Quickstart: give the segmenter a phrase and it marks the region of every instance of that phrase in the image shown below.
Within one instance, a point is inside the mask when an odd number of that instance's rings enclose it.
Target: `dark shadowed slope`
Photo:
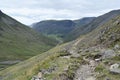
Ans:
[[[88,24],[92,22],[95,18],[96,17],[87,17],[77,20],[73,20],[75,21],[73,22],[77,24],[75,26],[77,27],[73,27],[75,28],[66,35],[65,36],[65,37],[64,41],[66,42],[67,41],[71,41],[77,38],[82,34],[85,34],[81,31],[84,30],[88,25]]]
[[[46,35],[50,37],[55,38],[59,41],[61,40],[62,42],[65,36],[66,35],[72,30],[74,29],[75,25],[75,23],[73,21],[69,20],[45,20],[47,21],[43,21],[33,24],[33,29],[37,30],[37,31]]]
[[[11,60],[22,60],[27,59],[33,56],[41,53],[46,51],[56,45],[58,43],[55,40],[48,38],[38,33],[32,29],[27,26],[24,25],[15,20],[7,15],[0,11],[0,61]],[[1,67],[3,66],[4,67],[2,64]]]

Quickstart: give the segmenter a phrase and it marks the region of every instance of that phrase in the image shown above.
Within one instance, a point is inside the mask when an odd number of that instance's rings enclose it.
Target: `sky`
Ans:
[[[103,14],[108,12],[112,10],[120,9],[120,0],[0,0],[0,9],[5,13],[14,18],[22,23],[27,25],[31,25],[33,23],[38,22],[42,20],[48,20],[53,19],[60,20],[65,19],[69,19],[73,20],[78,19],[85,17],[95,17]]]

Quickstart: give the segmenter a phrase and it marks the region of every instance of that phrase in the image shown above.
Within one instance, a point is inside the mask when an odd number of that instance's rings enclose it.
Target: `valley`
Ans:
[[[0,23],[0,34],[1,32],[0,41],[0,46],[0,52],[1,50],[0,57],[0,64],[1,68],[0,75],[0,80],[119,80],[120,78],[120,10],[114,10],[102,15],[97,17],[83,18],[79,20],[59,20],[61,21],[53,20],[42,21],[31,25],[34,27],[30,28],[16,21],[10,17],[6,15],[1,12],[2,17],[0,17],[1,22]],[[6,66],[6,65],[10,65],[11,66]]]
[[[54,36],[53,39],[54,37],[59,39],[63,42],[66,42],[71,41],[75,39],[80,35],[82,35],[76,32],[77,33],[73,33],[74,29],[76,31],[75,29],[81,28],[79,29],[80,31],[82,27],[84,30],[84,26],[88,24],[94,20],[96,18],[94,17],[86,17],[78,20],[50,20],[42,21],[35,23],[31,25],[33,29],[34,29],[40,33],[45,34],[43,35]],[[71,38],[71,39],[68,38],[72,37]],[[71,37],[68,37],[69,36]]]

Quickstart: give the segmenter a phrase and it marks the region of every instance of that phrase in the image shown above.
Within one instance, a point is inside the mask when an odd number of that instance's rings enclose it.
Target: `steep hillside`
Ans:
[[[80,35],[83,35],[85,32],[83,31],[85,29],[88,27],[88,24],[90,24],[94,19],[97,19],[95,17],[86,17],[78,20],[74,20],[75,23],[77,24],[75,25],[76,27],[66,35],[65,35],[65,39],[64,40],[66,42],[66,41],[71,41],[78,38]],[[89,32],[89,31],[88,31]],[[87,32],[86,33],[87,33]]]
[[[48,38],[36,32],[32,29],[27,26],[26,26],[22,24],[0,11],[0,69],[4,67],[8,66],[8,64],[10,64],[18,62],[22,60],[27,59],[33,56],[44,52],[56,45],[58,43],[55,40]],[[4,65],[5,64],[7,65]]]
[[[61,38],[64,42],[65,37],[67,40],[66,36],[67,37],[69,33],[70,35],[70,31],[71,33],[75,28],[80,27],[85,28],[83,26],[91,22],[94,18],[95,17],[87,17],[82,19],[71,21],[73,20],[57,20],[59,21],[55,20],[51,20],[43,21],[36,23],[32,25],[34,29],[41,33],[45,34],[52,37]],[[79,36],[75,37],[74,39],[78,37]],[[78,33],[74,34],[77,35],[77,34]],[[70,39],[73,40],[73,38]]]
[[[67,35],[65,40],[67,41],[72,40],[77,38],[81,35],[82,35],[86,34],[90,32],[96,28],[103,25],[105,23],[115,17],[119,15],[120,14],[120,10],[114,10],[98,17],[94,18],[93,19],[91,23],[90,21],[90,23],[85,25],[82,27],[78,27],[76,28]]]
[[[120,63],[119,64],[120,60],[120,13],[119,15],[111,19],[107,22],[101,26],[100,26],[94,30],[89,34],[85,35],[81,40],[81,38],[75,41],[77,42],[73,43],[77,45],[74,46],[76,52],[82,55],[84,55],[84,59],[88,62],[90,63],[88,64],[84,64],[78,68],[77,73],[75,75],[74,80],[78,80],[83,78],[81,77],[84,77],[84,79],[103,80],[107,80],[105,79],[112,80],[119,80],[120,76],[120,67],[119,69]],[[85,73],[88,76],[84,76]],[[88,70],[89,72],[86,71]]]
[[[120,13],[119,15],[107,21],[102,25],[98,27],[94,30],[88,34],[85,35],[73,41],[54,48],[43,54],[41,54],[25,61],[18,64],[14,66],[7,68],[7,69],[0,72],[0,78],[4,80],[27,80],[32,79],[32,80],[36,79],[41,80],[40,78],[48,80],[83,80],[81,79],[88,80],[119,80],[120,78],[120,67],[119,69],[120,63],[119,64],[120,60],[120,35],[119,37],[120,31]],[[43,74],[41,78],[40,74]]]
[[[87,42],[82,45],[84,45],[88,46],[99,45],[99,44],[105,47],[113,47],[118,41],[119,43],[120,36],[119,38],[120,32],[119,34],[120,28],[120,24],[119,26],[120,22],[120,17],[118,16],[114,18],[113,18],[106,23],[101,26],[100,26],[93,31],[89,34],[88,34],[85,36],[86,38],[80,41],[83,42]]]
[[[97,17],[85,17],[77,20],[73,20],[74,23],[76,23],[76,27],[81,27],[86,25],[87,24],[88,24],[96,18]]]

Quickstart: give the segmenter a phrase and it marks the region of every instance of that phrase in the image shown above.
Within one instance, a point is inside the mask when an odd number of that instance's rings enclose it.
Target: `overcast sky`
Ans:
[[[57,20],[64,19],[78,19],[83,17],[87,17],[98,16],[107,12],[111,10],[118,9],[120,8],[120,0],[0,0],[0,9],[5,13],[11,16],[21,22],[27,25],[29,25],[35,22],[42,21],[40,20],[57,19]]]

